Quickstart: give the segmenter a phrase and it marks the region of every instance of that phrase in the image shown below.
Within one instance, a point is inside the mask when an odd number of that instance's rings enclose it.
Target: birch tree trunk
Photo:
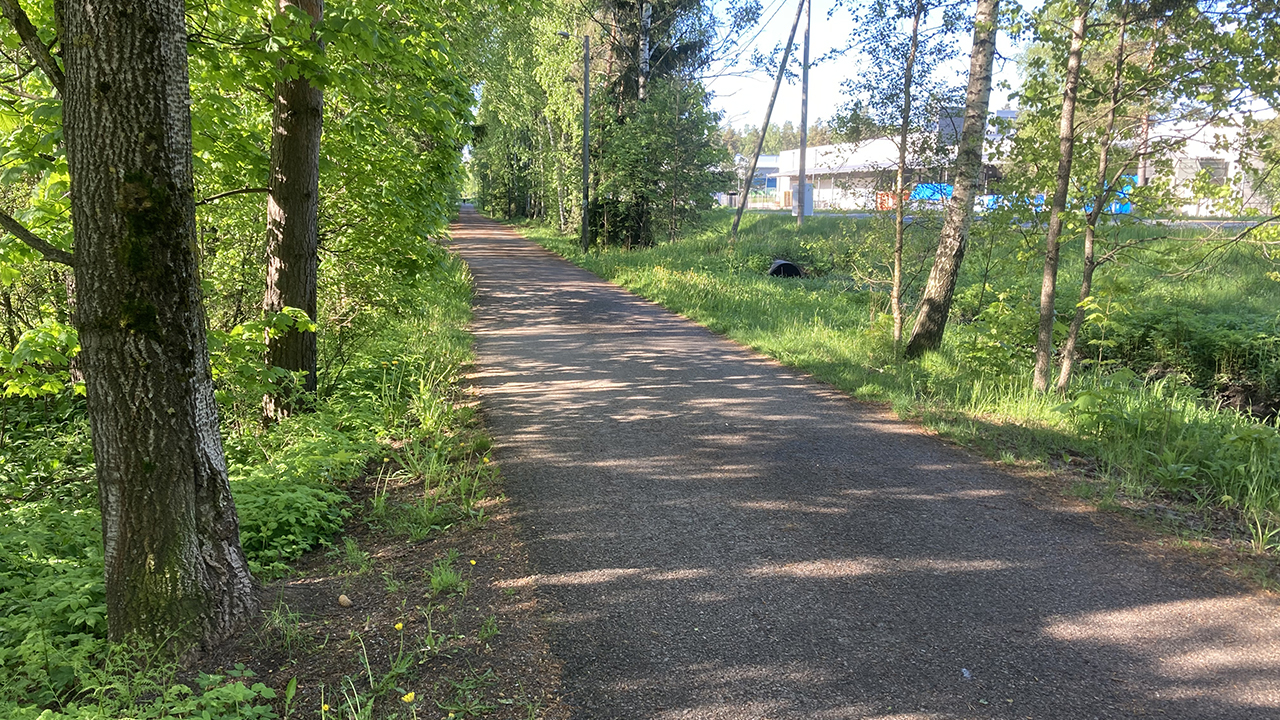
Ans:
[[[948,203],[935,261],[923,293],[917,319],[904,354],[908,358],[917,357],[929,350],[937,349],[941,344],[966,245],[969,227],[972,217],[975,186],[982,171],[982,154],[992,82],[992,70],[996,41],[999,0],[977,0],[964,123],[958,145],[953,194]]]
[[[890,301],[893,320],[893,340],[896,349],[902,338],[903,316],[901,299],[902,289],[902,266],[905,235],[905,194],[912,93],[914,66],[918,48],[920,22],[924,13],[924,0],[916,0],[914,8],[910,43],[904,69],[903,92],[903,103],[898,147],[899,153],[895,187],[895,235],[892,284]]]
[[[1043,393],[1048,389],[1053,357],[1053,333],[1055,314],[1056,280],[1059,262],[1059,242],[1068,192],[1070,188],[1075,139],[1074,119],[1082,56],[1089,5],[1085,3],[1080,5],[1072,27],[1072,34],[1064,83],[1063,101],[1060,116],[1059,139],[1059,158],[1046,238],[1046,251],[1040,301],[1040,311],[1033,379],[1033,390]]]
[[[65,59],[64,128],[71,183],[77,298],[75,313],[80,338],[103,527],[109,635],[114,641],[137,635],[179,645],[214,642],[230,633],[254,608],[253,583],[239,542],[238,523],[228,483],[207,352],[197,261],[184,4],[179,0],[138,3],[127,0],[71,0],[65,4]]]
[[[318,179],[323,116],[323,91],[302,75],[294,79],[278,82],[272,120],[269,190],[267,208],[267,282],[263,305],[264,313],[271,314],[291,306],[304,310],[313,322],[317,316],[318,215],[319,202]],[[317,387],[317,349],[315,332],[289,331],[268,339],[268,363],[286,370],[306,372],[301,388],[287,387],[264,399],[264,414],[269,419],[277,419],[305,407],[297,392],[313,393]],[[303,10],[318,24],[323,14],[323,0],[277,0],[277,11],[285,14],[291,7]]]
[[[1102,136],[1099,141],[1099,157],[1096,177],[1097,189],[1093,199],[1093,206],[1086,216],[1082,281],[1079,299],[1062,350],[1062,362],[1055,388],[1060,392],[1066,392],[1073,371],[1079,335],[1085,315],[1085,304],[1091,296],[1094,273],[1100,264],[1097,260],[1095,244],[1097,231],[1097,225],[1103,210],[1111,201],[1115,181],[1109,178],[1109,153],[1114,140],[1115,125],[1123,87],[1123,73],[1126,43],[1127,16],[1122,15],[1114,61],[1113,80],[1107,117]]]
[[[545,123],[552,152],[554,166],[555,170],[554,177],[556,188],[558,216],[558,230],[562,232],[566,229],[566,214],[563,169],[561,161],[561,144],[553,130],[552,125],[549,117],[544,116]]]
[[[650,73],[651,40],[650,36],[651,30],[652,6],[649,2],[641,1],[640,7],[639,60],[638,87],[638,100],[643,103],[647,98],[647,86]]]

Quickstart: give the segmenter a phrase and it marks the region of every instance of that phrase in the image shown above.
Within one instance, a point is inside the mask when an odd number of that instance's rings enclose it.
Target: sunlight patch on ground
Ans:
[[[548,399],[560,399],[566,402],[577,400],[573,397],[576,393],[587,392],[614,391],[630,387],[630,383],[608,380],[568,380],[564,381],[538,382],[506,382],[494,393],[511,394],[535,394],[543,396]]]
[[[911,488],[896,488],[847,489],[839,491],[842,495],[861,497],[871,500],[887,496],[899,499],[926,501],[939,501],[961,499],[982,499],[1001,498],[1010,495],[1008,490],[986,489],[972,489],[941,493],[920,493]]]
[[[1132,649],[1135,656],[1158,650],[1149,670],[1171,685],[1160,693],[1160,697],[1192,699],[1211,691],[1220,698],[1255,707],[1280,708],[1280,692],[1274,680],[1280,676],[1280,608],[1271,602],[1269,610],[1254,597],[1232,597],[1185,600],[1095,612],[1051,621],[1043,632],[1058,641]]]
[[[553,585],[589,585],[602,584],[628,578],[638,578],[643,580],[661,582],[694,580],[709,576],[712,572],[699,568],[689,568],[673,570],[660,570],[653,568],[603,568],[589,570],[552,574],[541,574],[500,582],[499,587],[524,587],[532,585],[548,586]]]
[[[747,574],[752,577],[784,576],[813,578],[830,577],[852,577],[903,572],[927,572],[932,573],[1004,571],[1020,567],[1026,564],[995,560],[962,560],[912,559],[904,560],[868,557],[852,559],[833,559],[806,561],[783,564],[762,564],[750,569]]]
[[[796,501],[772,500],[774,501],[745,501],[730,503],[734,507],[750,510],[828,514],[847,514],[849,509],[842,507],[825,506]]]

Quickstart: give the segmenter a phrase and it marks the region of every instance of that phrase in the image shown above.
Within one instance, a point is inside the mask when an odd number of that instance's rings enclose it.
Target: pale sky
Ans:
[[[764,9],[761,24],[746,33],[746,40],[756,36],[751,43],[730,53],[728,60],[741,59],[732,69],[723,61],[714,65],[705,85],[714,94],[711,107],[725,111],[724,122],[738,128],[748,125],[761,126],[774,80],[773,76],[751,69],[749,61],[754,48],[765,54],[784,42],[795,14],[796,0],[761,0]],[[865,60],[854,52],[810,67],[809,122],[831,119],[846,100],[841,82],[854,74]],[[846,45],[853,28],[853,20],[847,7],[837,7],[838,0],[812,0],[811,60],[816,60],[833,49]],[[795,83],[782,85],[770,122],[780,125],[789,120],[794,124],[799,125],[801,99],[798,78]],[[1016,52],[1007,38],[1002,35],[997,45],[996,82],[1003,80],[1017,86],[1016,64],[1011,59],[1001,61],[1000,56],[1011,58]],[[960,39],[962,60],[948,70],[961,85],[966,81],[970,36]],[[991,102],[992,110],[1004,107],[1007,101],[1007,91],[994,90]],[[788,69],[799,75],[799,52],[788,61]],[[796,33],[797,47],[802,42],[804,19]],[[721,11],[724,2],[716,2],[717,13]]]

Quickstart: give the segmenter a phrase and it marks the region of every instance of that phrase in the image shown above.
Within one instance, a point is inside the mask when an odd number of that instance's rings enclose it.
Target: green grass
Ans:
[[[465,594],[468,584],[463,578],[461,572],[453,566],[458,556],[456,551],[450,550],[448,554],[433,564],[431,568],[425,572],[433,592],[439,595]]]
[[[1001,461],[1043,463],[1062,456],[1088,459],[1093,473],[1133,494],[1158,493],[1196,506],[1232,509],[1255,550],[1275,547],[1280,528],[1280,437],[1273,426],[1215,407],[1208,393],[1220,382],[1268,384],[1280,391],[1280,342],[1274,308],[1280,307],[1280,284],[1266,277],[1270,261],[1248,248],[1233,248],[1210,257],[1215,271],[1174,278],[1170,273],[1199,261],[1209,246],[1193,236],[1153,241],[1100,275],[1095,314],[1082,336],[1085,361],[1067,397],[1035,394],[1029,386],[1041,257],[1033,238],[977,223],[944,347],[915,362],[900,361],[892,339],[884,283],[887,223],[879,219],[812,218],[800,231],[787,216],[747,215],[737,243],[728,242],[727,216],[679,241],[631,251],[603,247],[581,254],[574,240],[533,224],[522,228],[532,238],[594,272],[760,352],[809,373],[859,399],[888,403],[897,410]],[[937,219],[925,219],[908,238],[908,298],[931,262]],[[1060,283],[1059,315],[1073,313],[1080,264],[1068,244]],[[772,279],[763,273],[774,258],[789,258],[814,272],[804,279]],[[1122,239],[1158,232],[1147,227],[1119,230]]]
[[[470,357],[470,282],[464,264],[442,251],[430,274],[391,289],[406,308],[403,312],[367,310],[364,335],[337,341],[335,332],[320,333],[325,366],[315,413],[300,413],[266,429],[256,416],[262,396],[253,368],[221,374],[218,383],[230,480],[240,520],[241,540],[255,575],[266,580],[290,573],[290,563],[308,551],[329,545],[353,512],[344,486],[382,458],[399,457],[422,473],[422,484],[435,493],[426,506],[447,511],[445,521],[412,519],[408,533],[420,538],[448,527],[451,518],[483,516],[478,504],[494,472],[481,460],[489,441],[466,432],[470,445],[456,448],[457,438],[475,411],[457,404],[457,384]],[[127,652],[107,644],[100,523],[84,400],[68,392],[36,400],[6,398],[0,416],[0,681],[0,718],[158,717],[254,717],[267,695],[244,674],[202,678],[188,696],[175,696],[174,667],[134,668]],[[291,651],[295,649],[297,616],[281,603],[268,611],[266,631]],[[348,536],[333,553],[354,573],[367,574],[372,568],[370,555]],[[218,362],[260,364],[262,356],[245,340],[250,352],[222,356]],[[450,450],[433,455],[432,449],[448,445]]]

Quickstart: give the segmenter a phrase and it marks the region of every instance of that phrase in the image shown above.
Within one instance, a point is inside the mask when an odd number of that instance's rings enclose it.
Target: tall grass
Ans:
[[[943,348],[915,362],[900,361],[891,334],[892,321],[885,313],[883,259],[876,259],[877,220],[815,217],[798,231],[789,216],[748,215],[737,243],[729,243],[725,221],[678,241],[632,251],[601,247],[583,255],[571,240],[538,226],[524,228],[531,237],[590,270],[756,350],[809,373],[855,397],[885,403],[991,455],[1034,461],[1081,461],[1102,478],[1121,484],[1132,494],[1160,493],[1203,509],[1230,509],[1258,552],[1275,547],[1280,530],[1280,438],[1274,425],[1217,406],[1195,382],[1194,370],[1153,372],[1126,369],[1115,338],[1137,336],[1120,318],[1175,308],[1189,315],[1218,313],[1265,324],[1280,299],[1280,284],[1265,280],[1265,259],[1240,248],[1219,254],[1219,273],[1172,277],[1179,264],[1194,264],[1199,245],[1186,238],[1149,242],[1141,257],[1113,270],[1086,333],[1085,354],[1093,354],[1066,396],[1037,394],[1031,389],[1030,374],[1037,317],[1029,271],[1038,260],[1026,238],[979,229]],[[786,258],[818,272],[797,281],[764,275],[773,258]],[[1064,262],[1062,314],[1073,311],[1077,261]],[[1280,347],[1279,334],[1259,331],[1258,347]],[[1221,349],[1204,340],[1205,351],[1221,366]],[[1156,234],[1159,230],[1139,229],[1125,232]]]

